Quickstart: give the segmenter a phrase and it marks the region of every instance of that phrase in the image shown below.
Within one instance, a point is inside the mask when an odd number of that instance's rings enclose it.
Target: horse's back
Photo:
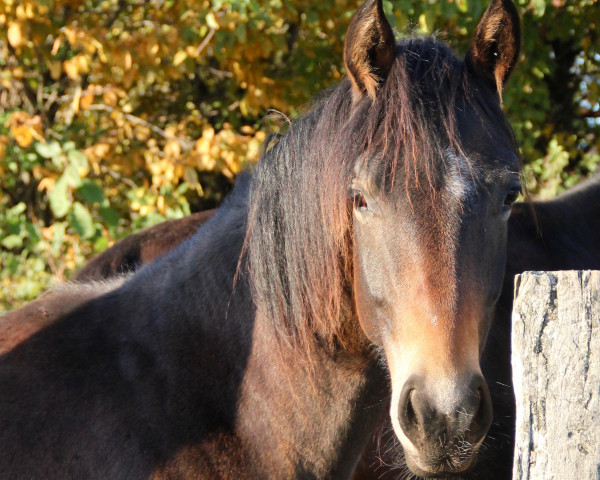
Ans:
[[[147,228],[135,234],[122,239],[109,249],[90,261],[76,274],[75,279],[81,281],[99,280],[105,278],[109,278],[120,273],[128,273],[137,270],[141,265],[152,262],[157,258],[164,255],[188,238],[194,235],[202,225],[214,215],[215,210],[207,210],[190,215],[181,219],[167,221]]]
[[[20,316],[37,330],[0,356],[0,476],[8,478],[118,478],[126,470],[131,472],[133,477],[140,477],[148,467],[138,453],[148,449],[137,432],[140,426],[134,423],[143,421],[136,410],[135,393],[122,373],[121,358],[115,354],[118,340],[105,329],[111,318],[101,318],[94,304],[97,299],[71,296],[62,291],[60,295],[44,298],[20,315],[18,311],[12,317],[3,321],[3,326],[15,327],[14,323]],[[47,312],[45,318],[40,312]]]
[[[7,313],[0,317],[0,355],[6,353],[39,331],[52,324],[58,319],[70,313],[87,302],[116,288],[122,283],[123,278],[114,278],[109,281],[82,284],[72,283],[60,285],[40,298],[22,307]]]
[[[249,471],[247,454],[234,433],[236,388],[243,376],[243,365],[236,369],[224,366],[220,344],[211,340],[210,333],[217,326],[220,331],[237,311],[245,318],[252,314],[251,301],[244,282],[240,278],[233,296],[232,285],[244,236],[245,202],[240,201],[221,211],[204,230],[179,248],[123,281],[75,285],[58,290],[0,320],[0,333],[3,344],[0,356],[0,478],[139,478],[242,478]],[[236,336],[228,335],[239,355],[248,350],[252,321],[248,320]],[[236,465],[237,460],[240,466],[237,477],[227,474],[225,465]],[[213,405],[221,406],[215,418]]]
[[[44,326],[0,356],[0,478],[22,478],[35,479],[58,478],[120,479],[133,478],[244,478],[246,453],[231,430],[211,427],[219,421],[202,415],[202,407],[196,411],[187,398],[190,384],[176,381],[189,374],[172,371],[180,367],[174,358],[163,359],[152,344],[154,337],[147,339],[140,335],[141,323],[127,321],[134,313],[123,302],[129,292],[116,291],[83,303]],[[230,476],[226,468],[235,469],[236,458],[239,462],[238,477]]]

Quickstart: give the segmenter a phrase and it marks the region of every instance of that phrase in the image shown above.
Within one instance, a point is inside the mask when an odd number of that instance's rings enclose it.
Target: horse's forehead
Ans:
[[[482,171],[481,166],[475,163],[471,162],[461,154],[448,151],[445,156],[446,158],[446,169],[445,188],[451,198],[456,200],[463,204],[467,203],[474,198],[476,191],[476,184],[482,181]]]

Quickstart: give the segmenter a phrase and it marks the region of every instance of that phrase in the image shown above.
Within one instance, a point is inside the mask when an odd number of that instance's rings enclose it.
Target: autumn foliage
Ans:
[[[257,160],[267,133],[292,116],[313,96],[343,76],[342,51],[344,31],[360,0],[149,0],[1,0],[0,13],[0,310],[30,299],[56,279],[64,279],[86,259],[124,235],[167,218],[176,218],[219,202],[240,170]],[[503,99],[521,143],[531,191],[551,195],[593,170],[599,158],[600,46],[597,32],[600,15],[598,0],[518,0],[523,20],[523,58]],[[401,34],[414,29],[427,32],[438,31],[458,50],[464,52],[475,24],[487,5],[487,0],[400,0],[384,2],[387,15]]]

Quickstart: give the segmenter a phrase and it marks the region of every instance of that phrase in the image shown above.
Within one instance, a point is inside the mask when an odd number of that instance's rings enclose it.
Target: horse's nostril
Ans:
[[[480,387],[477,391],[478,400],[478,404],[474,420],[475,423],[480,423],[483,418],[485,414],[485,406],[484,395],[483,391]]]
[[[493,411],[490,394],[486,385],[485,384],[478,389],[479,401],[478,409],[473,421],[473,434],[476,438],[472,439],[476,443],[483,439],[489,428],[492,422]]]
[[[416,395],[416,379],[411,377],[405,384],[401,393],[398,408],[398,418],[400,426],[403,432],[410,441],[414,443],[418,440],[420,427],[422,423],[419,419],[420,410],[419,409],[419,405],[414,403],[417,401]]]
[[[406,414],[406,418],[407,422],[416,426],[418,425],[418,418],[414,409],[411,397],[414,390],[410,390],[408,394],[408,395],[405,414]]]

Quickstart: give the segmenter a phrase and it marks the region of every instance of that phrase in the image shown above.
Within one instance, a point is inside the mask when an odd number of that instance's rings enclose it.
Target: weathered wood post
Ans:
[[[566,271],[562,272],[527,272],[517,276],[515,283],[515,297],[512,325],[512,365],[517,408],[515,462],[512,480],[541,480],[600,479],[600,271]]]

